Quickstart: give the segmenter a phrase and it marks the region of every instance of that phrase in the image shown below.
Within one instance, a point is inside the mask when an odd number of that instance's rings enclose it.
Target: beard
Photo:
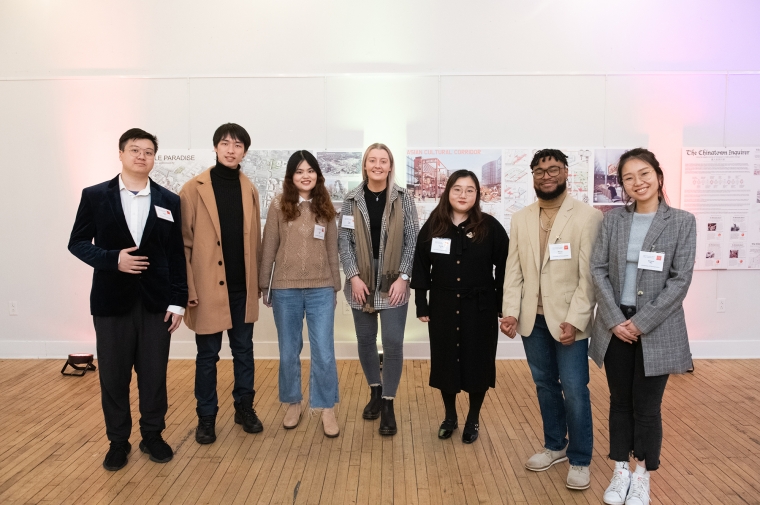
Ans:
[[[538,198],[545,201],[552,200],[558,197],[566,191],[567,185],[566,180],[562,183],[557,185],[554,191],[546,192],[542,191],[538,186],[534,186],[534,189]]]

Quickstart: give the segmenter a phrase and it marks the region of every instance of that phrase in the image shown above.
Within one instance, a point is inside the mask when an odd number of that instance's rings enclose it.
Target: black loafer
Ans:
[[[162,438],[160,434],[156,434],[142,440],[139,445],[139,449],[144,453],[148,454],[151,461],[158,463],[165,463],[170,461],[173,457],[173,452],[171,448]]]
[[[470,444],[477,440],[479,433],[478,434],[479,427],[479,423],[472,423],[468,421],[465,424],[462,435],[462,442],[466,444]]]
[[[111,442],[109,450],[106,455],[103,464],[104,468],[109,471],[117,471],[126,466],[128,459],[127,457],[131,450],[131,444],[128,442]]]
[[[438,439],[447,439],[451,437],[453,433],[458,427],[458,423],[457,419],[445,419],[440,426],[438,433]]]

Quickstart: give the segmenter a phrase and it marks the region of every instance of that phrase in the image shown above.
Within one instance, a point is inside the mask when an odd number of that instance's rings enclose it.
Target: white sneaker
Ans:
[[[525,464],[525,468],[532,471],[544,471],[548,469],[553,465],[567,460],[566,453],[566,448],[559,451],[554,451],[544,448],[543,451],[533,455]]]
[[[626,499],[630,485],[631,480],[631,476],[628,462],[616,462],[612,478],[610,484],[605,491],[603,498],[604,503],[610,505],[625,505]]]
[[[650,501],[649,493],[650,491],[650,476],[649,472],[640,473],[637,471],[631,474],[631,482],[625,503],[625,505],[649,505]]]

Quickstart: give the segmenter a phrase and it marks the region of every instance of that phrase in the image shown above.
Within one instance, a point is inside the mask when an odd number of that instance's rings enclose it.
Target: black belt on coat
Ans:
[[[481,311],[490,310],[494,308],[494,303],[492,297],[495,293],[494,288],[456,288],[437,286],[431,286],[431,290],[447,291],[459,294],[461,298],[472,299],[476,300],[478,308]]]

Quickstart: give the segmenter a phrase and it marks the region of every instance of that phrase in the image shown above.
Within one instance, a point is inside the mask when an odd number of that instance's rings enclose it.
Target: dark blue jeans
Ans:
[[[234,385],[232,393],[234,401],[239,402],[242,396],[253,395],[254,373],[254,363],[252,338],[253,334],[253,323],[245,323],[247,291],[229,293],[231,315],[233,327],[227,331],[233,359]],[[206,335],[196,334],[196,342],[198,353],[196,359],[195,394],[197,402],[197,415],[201,417],[215,415],[218,410],[217,383],[217,371],[216,364],[219,360],[219,354],[222,343],[222,332]]]
[[[592,417],[589,392],[588,343],[587,339],[576,341],[572,345],[566,346],[555,340],[549,331],[544,316],[538,314],[532,333],[527,337],[522,337],[528,363],[536,386],[538,399],[543,422],[545,448],[558,452],[567,446],[567,454],[570,464],[576,466],[589,466],[592,458],[593,438]]]

